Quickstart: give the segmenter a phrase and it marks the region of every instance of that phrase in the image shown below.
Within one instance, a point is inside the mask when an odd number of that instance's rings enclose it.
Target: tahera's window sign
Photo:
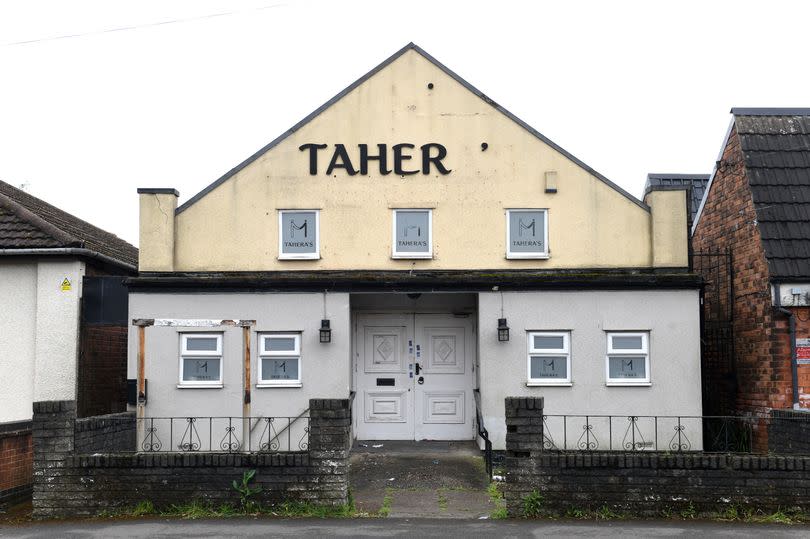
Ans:
[[[393,248],[392,257],[397,258],[432,258],[432,209],[398,209],[394,211],[393,228]]]
[[[506,211],[507,219],[507,258],[513,259],[530,258],[548,258],[548,212],[544,209],[511,209]]]
[[[280,210],[279,215],[279,259],[319,259],[319,210]]]

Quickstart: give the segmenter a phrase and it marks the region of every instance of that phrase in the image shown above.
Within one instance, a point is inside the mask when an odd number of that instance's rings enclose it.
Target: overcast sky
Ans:
[[[617,2],[406,1],[386,2],[267,0],[217,1],[3,1],[0,5],[0,178],[138,245],[137,187],[176,187],[183,202],[412,40],[497,102],[628,191],[640,198],[647,172],[710,173],[729,122],[731,106],[810,106],[807,27],[810,3],[777,1]]]

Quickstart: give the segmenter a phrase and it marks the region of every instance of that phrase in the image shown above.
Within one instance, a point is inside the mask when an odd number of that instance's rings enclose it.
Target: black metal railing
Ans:
[[[103,432],[99,433],[94,443],[94,451],[139,452],[222,452],[227,453],[264,452],[274,453],[307,451],[309,444],[309,421],[308,410],[297,416],[269,417],[211,416],[121,418],[120,422],[133,430],[134,447],[122,447],[119,442],[115,448],[107,447]],[[120,433],[121,427],[115,424],[116,432]]]
[[[488,432],[483,423],[483,419],[480,408],[480,391],[475,388],[474,393],[476,408],[476,419],[477,433],[484,443],[484,456],[486,472],[489,479],[491,480],[493,476],[493,459],[492,444],[489,438]]]
[[[768,448],[756,443],[757,439],[766,439],[768,429],[773,421],[795,421],[789,418],[775,420],[769,416],[687,416],[617,415],[577,415],[547,414],[543,417],[543,448],[547,450],[610,451],[627,451],[631,452],[648,451],[682,452],[693,451],[747,453],[766,452]]]

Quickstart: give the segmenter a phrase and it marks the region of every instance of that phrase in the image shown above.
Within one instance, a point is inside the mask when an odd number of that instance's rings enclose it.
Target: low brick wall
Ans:
[[[32,421],[17,422],[0,424],[0,508],[15,502],[30,498],[33,486],[33,464]]]
[[[784,454],[795,454],[810,455],[810,410],[772,410],[770,422],[768,428],[768,451]]]
[[[38,518],[94,515],[104,509],[132,506],[141,501],[152,501],[157,507],[186,503],[193,499],[217,503],[238,503],[239,496],[232,486],[233,479],[239,481],[245,471],[256,470],[255,484],[264,488],[255,501],[269,503],[285,500],[309,501],[316,504],[338,506],[348,502],[348,469],[350,412],[348,399],[312,399],[310,403],[309,447],[307,452],[276,454],[171,453],[112,453],[89,455],[76,452],[73,424],[76,403],[69,401],[34,403],[35,476],[34,499],[34,516]]]
[[[79,419],[75,423],[75,451],[79,453],[98,453],[127,451],[136,451],[137,435],[135,416],[135,412],[124,412],[115,414],[110,414]]]
[[[737,505],[770,511],[795,507],[810,508],[810,457],[708,454],[698,452],[676,453],[559,452],[543,450],[543,399],[527,397],[506,399],[506,481],[504,492],[509,514],[516,517],[523,514],[525,497],[536,491],[543,496],[542,509],[561,514],[573,509],[596,510],[603,506],[641,516],[659,516],[666,511],[680,511],[690,507],[699,512],[721,511],[733,505]]]

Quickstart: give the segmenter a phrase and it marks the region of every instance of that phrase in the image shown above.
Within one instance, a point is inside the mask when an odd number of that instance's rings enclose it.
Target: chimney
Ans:
[[[685,268],[689,266],[688,255],[688,247],[689,237],[687,221],[687,189],[658,189],[654,187],[644,196],[644,202],[650,206],[652,267],[657,268]]]
[[[139,188],[137,191],[139,195],[140,220],[139,225],[139,272],[172,272],[174,268],[175,211],[177,207],[178,191],[172,188]]]

